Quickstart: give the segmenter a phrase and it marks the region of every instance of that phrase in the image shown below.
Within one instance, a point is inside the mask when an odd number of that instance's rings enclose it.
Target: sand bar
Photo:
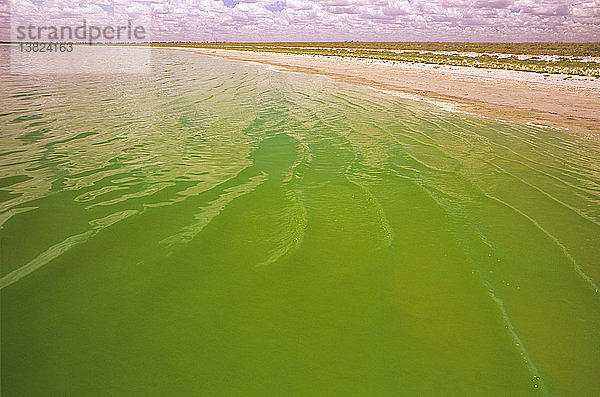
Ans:
[[[456,104],[458,109],[486,116],[520,122],[528,122],[567,129],[600,137],[600,78],[560,75],[546,75],[538,73],[454,66],[343,58],[262,52],[193,48],[178,48],[183,50],[235,60],[258,62],[286,70],[325,75],[341,81],[412,94]]]

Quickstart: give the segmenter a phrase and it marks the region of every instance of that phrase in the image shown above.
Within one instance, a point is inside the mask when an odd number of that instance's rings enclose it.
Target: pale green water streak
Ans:
[[[155,50],[153,74],[143,76],[21,76],[9,74],[3,65],[0,98],[0,207],[2,396],[208,395],[594,395],[600,388],[600,143],[576,134],[446,112],[438,107],[315,76],[278,72],[264,67],[169,50]]]

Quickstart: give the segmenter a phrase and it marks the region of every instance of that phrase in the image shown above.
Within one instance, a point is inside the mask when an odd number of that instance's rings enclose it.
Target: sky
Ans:
[[[146,0],[142,1],[80,0],[18,0],[12,1],[0,0],[0,37],[5,38],[11,35],[7,28],[18,17],[35,19],[36,14],[55,24],[84,20],[109,24],[129,20],[143,20],[153,41],[442,41],[600,41],[600,0],[346,0]]]

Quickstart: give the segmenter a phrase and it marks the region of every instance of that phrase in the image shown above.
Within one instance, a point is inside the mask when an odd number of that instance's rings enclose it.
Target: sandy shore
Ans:
[[[407,93],[453,103],[461,110],[491,117],[522,122],[528,122],[567,129],[589,134],[600,135],[600,79],[588,77],[557,75],[545,75],[537,73],[428,64],[413,64],[398,62],[341,58],[245,51],[180,48],[182,50],[236,60],[257,62],[270,65],[286,70],[327,75],[337,80]]]

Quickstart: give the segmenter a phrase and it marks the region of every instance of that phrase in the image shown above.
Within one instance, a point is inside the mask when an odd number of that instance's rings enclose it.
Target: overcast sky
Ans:
[[[8,3],[4,0],[0,0],[4,22],[12,15],[44,15],[53,23],[86,19],[106,23],[151,16],[145,23],[150,25],[153,40],[164,41],[178,40],[189,41],[333,41],[353,40],[388,41],[600,41],[600,0],[569,1],[565,0],[333,0],[320,1],[300,0],[190,0],[122,1],[21,0]]]

